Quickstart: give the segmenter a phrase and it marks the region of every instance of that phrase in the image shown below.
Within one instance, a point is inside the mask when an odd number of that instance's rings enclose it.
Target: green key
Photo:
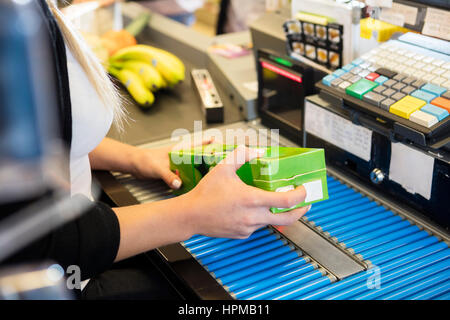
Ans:
[[[350,86],[346,88],[346,92],[347,94],[362,100],[364,95],[365,94],[373,89],[379,85],[375,82],[365,79],[360,79],[360,80],[356,82]]]

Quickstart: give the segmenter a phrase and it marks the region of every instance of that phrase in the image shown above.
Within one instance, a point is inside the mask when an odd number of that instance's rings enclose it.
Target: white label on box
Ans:
[[[315,180],[310,182],[304,183],[303,185],[306,191],[306,194],[305,203],[311,202],[322,199],[323,197],[322,186],[322,182],[319,178],[319,180]]]
[[[371,157],[372,131],[361,126],[356,125],[349,121],[337,115],[314,104],[307,100],[305,100],[305,130],[309,133],[329,142],[340,148],[353,154],[366,161],[369,161]]]
[[[280,187],[275,190],[277,192],[285,192],[289,191],[294,190],[294,186],[292,185],[287,185],[289,186]]]
[[[431,192],[434,166],[434,158],[419,151],[417,151],[401,143],[391,143],[391,157],[389,175],[389,179],[398,183],[409,192],[413,194],[417,193],[429,200],[431,196]]]

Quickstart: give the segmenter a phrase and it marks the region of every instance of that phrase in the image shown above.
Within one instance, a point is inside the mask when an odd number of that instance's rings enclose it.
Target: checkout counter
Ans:
[[[319,222],[326,218],[314,210],[291,228],[269,227],[252,236],[249,241],[254,243],[269,236],[274,238],[273,243],[261,242],[260,246],[242,245],[229,239],[229,245],[217,250],[217,259],[202,259],[199,242],[213,249],[213,240],[198,235],[182,243],[159,248],[146,254],[161,270],[186,299],[289,299],[352,298],[350,288],[365,298],[378,298],[370,289],[362,289],[355,284],[365,282],[378,265],[399,289],[402,285],[413,292],[412,285],[428,279],[421,273],[409,275],[409,271],[422,268],[430,274],[429,281],[441,287],[449,282],[447,272],[443,281],[437,275],[449,267],[448,207],[442,206],[444,213],[427,216],[426,201],[415,207],[413,197],[402,197],[398,199],[383,192],[383,186],[370,180],[373,161],[361,162],[352,156],[343,156],[343,150],[321,140],[325,138],[306,132],[304,117],[294,121],[298,129],[296,138],[289,129],[287,136],[280,136],[280,146],[299,146],[310,143],[317,147],[324,146],[332,158],[327,159],[329,187],[331,191],[328,205],[317,204],[318,210],[323,210],[322,205],[340,209],[342,213],[361,208],[360,221],[367,221],[367,227],[349,218],[346,223],[329,221],[322,226]],[[122,135],[112,130],[108,136],[144,148],[158,147],[171,144],[170,134],[174,129],[183,128],[193,132],[195,120],[203,121],[203,131],[212,128],[223,131],[227,129],[254,130],[271,128],[275,122],[255,117],[255,109],[259,105],[257,93],[242,85],[257,80],[258,54],[247,56],[242,64],[238,59],[229,61],[230,67],[225,71],[217,59],[211,58],[207,48],[221,37],[210,39],[154,13],[147,28],[137,40],[141,43],[154,44],[179,56],[186,64],[186,81],[170,92],[161,92],[152,108],[146,112],[133,105],[128,106],[131,120]],[[110,200],[119,207],[163,199],[172,196],[170,190],[160,181],[138,181],[129,175],[112,172],[96,172],[94,176]],[[190,72],[194,68],[209,68],[224,105],[224,123],[207,124],[192,86]],[[384,228],[389,223],[403,227],[398,230],[392,227],[389,231],[397,237],[380,233],[379,237],[387,240],[373,248],[358,245],[353,248],[347,225],[361,234],[352,236],[364,237],[364,233],[376,233],[370,226]],[[283,268],[288,261],[287,254],[306,271],[299,278],[291,277],[289,283],[283,282],[283,274],[268,273],[268,269]],[[280,41],[283,37],[281,25],[276,35],[270,35],[264,30],[270,22],[259,29],[256,21],[251,33],[260,39],[271,38],[276,50],[280,48]],[[317,94],[309,97],[305,103],[312,110],[319,107],[328,112],[334,108],[330,101]],[[143,10],[137,3],[128,3],[122,7],[125,19],[132,19]],[[378,148],[377,160],[386,160],[382,144],[387,141],[375,132],[373,142]],[[250,32],[235,35],[227,35],[226,41],[248,42],[252,40]],[[255,271],[251,275],[255,287],[246,286],[237,280],[250,276],[246,269]],[[351,124],[351,118],[343,112],[339,116],[346,120],[356,136],[361,125]],[[449,161],[441,161],[438,166],[443,174],[448,173]],[[343,229],[335,233],[326,228],[336,222]],[[284,17],[277,13],[272,16],[275,21],[288,20],[288,12]],[[440,182],[440,188],[449,190],[448,176]],[[341,195],[350,202],[344,204],[333,192]],[[402,274],[404,283],[396,281],[396,272]],[[397,290],[392,297],[401,297],[402,288]],[[442,199],[442,189],[433,191]],[[403,264],[394,258],[405,257]],[[240,255],[231,248],[241,249]],[[387,221],[384,225],[377,217]],[[266,263],[267,268],[257,267]],[[220,260],[229,263],[222,266]],[[329,211],[330,216],[339,214]],[[273,283],[267,283],[272,276]]]

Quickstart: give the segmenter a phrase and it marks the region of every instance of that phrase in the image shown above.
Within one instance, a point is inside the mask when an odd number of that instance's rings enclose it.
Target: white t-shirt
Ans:
[[[83,69],[66,45],[66,51],[72,114],[72,137],[70,155],[71,195],[82,194],[93,200],[91,190],[91,181],[92,181],[90,164],[88,154],[101,142],[108,132],[112,122],[113,116],[112,110],[103,104]]]
[[[67,64],[70,93],[72,117],[72,137],[70,153],[70,165],[71,195],[82,194],[93,201],[91,186],[92,179],[90,163],[88,155],[103,139],[106,135],[111,125],[113,117],[112,110],[103,104],[83,69],[66,45]],[[81,282],[82,291],[90,279]]]

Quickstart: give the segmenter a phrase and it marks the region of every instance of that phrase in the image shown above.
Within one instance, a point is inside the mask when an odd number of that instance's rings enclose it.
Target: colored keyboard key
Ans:
[[[390,97],[396,93],[397,91],[394,90],[390,88],[387,89],[382,92],[382,93],[384,96],[389,97]]]
[[[385,110],[388,111],[390,110],[390,106],[396,102],[392,99],[388,98],[384,100],[380,103],[380,107]]]
[[[412,92],[416,90],[416,88],[412,86],[408,85],[408,86],[402,89],[401,92],[408,95],[412,93]]]
[[[362,70],[362,68],[358,67],[356,67],[354,68],[349,72],[355,75],[359,74]]]
[[[450,100],[442,97],[437,97],[431,101],[431,104],[437,106],[446,110],[449,112],[450,112]]]
[[[442,93],[442,97],[449,99],[450,99],[450,91],[445,92],[443,95]]]
[[[353,75],[355,76],[351,77],[348,81],[352,83],[355,83],[361,79],[362,78],[358,75]]]
[[[405,96],[405,97],[401,99],[392,105],[391,105],[389,110],[390,112],[406,119],[409,119],[410,115],[414,112],[418,110],[426,104],[426,102],[425,101],[412,96]]]
[[[419,110],[425,112],[434,116],[440,121],[441,121],[446,118],[449,114],[449,110],[448,112],[447,110],[431,104],[427,104]]]
[[[333,74],[335,77],[339,77],[346,73],[346,71],[342,69],[339,69],[335,71],[334,70]]]
[[[378,84],[372,81],[365,79],[360,79],[360,80],[354,83],[350,86],[346,88],[346,92],[347,94],[362,100],[364,95],[365,94],[375,88]]]
[[[428,92],[424,91],[420,89],[421,90],[417,90],[411,93],[411,97],[412,96],[425,101],[429,103],[429,102],[437,97],[437,96]]]
[[[396,83],[396,84],[392,86],[392,89],[399,91],[407,86],[406,85],[406,84],[400,82]]]
[[[397,74],[397,72],[384,68],[378,68],[375,72],[378,74],[385,76],[389,78],[392,78],[396,76]]]
[[[390,79],[383,83],[384,86],[391,87],[395,85],[396,83],[397,85],[397,81],[393,80],[394,79]]]
[[[376,93],[380,93],[379,94],[383,92],[383,91],[387,89],[388,88],[382,85],[380,85],[378,86],[372,90]]]
[[[343,80],[339,78],[335,78],[335,79],[331,81],[331,86],[333,87],[337,87],[341,82],[342,84]]]
[[[434,116],[430,114],[424,112],[420,110],[417,110],[410,115],[409,120],[425,127],[429,128],[438,123],[438,119]]]
[[[441,86],[447,88],[445,89],[450,90],[450,80],[447,81],[441,84]],[[447,93],[448,95],[448,90]]]
[[[397,81],[402,81],[402,80],[407,78],[407,76],[403,74],[397,74],[393,79]]]
[[[346,73],[340,77],[342,80],[348,80],[354,76],[351,72],[347,72],[349,73]]]
[[[346,88],[351,85],[351,83],[347,81],[345,81],[341,82],[338,86],[338,88],[344,91],[345,91]]]
[[[413,86],[419,89],[428,82],[424,81],[425,80],[417,80],[413,82],[412,85]]]
[[[391,96],[392,99],[397,101],[403,98],[404,96],[405,98],[405,94],[404,94],[400,92],[397,92]]]
[[[365,69],[363,70],[362,71],[358,73],[358,75],[365,78],[366,76],[370,74],[370,71]]]
[[[355,65],[354,65],[350,63],[351,64],[348,64],[342,67],[342,69],[348,72],[349,71],[355,67]]]
[[[374,81],[381,85],[382,84],[386,81],[388,80],[388,78],[384,76],[378,76]]]
[[[365,78],[371,81],[376,81],[374,80],[380,76],[380,75],[376,73],[372,72],[373,73],[369,73]]]
[[[362,64],[364,61],[363,59],[359,58],[356,59],[352,61],[352,64],[357,66],[358,65]]]
[[[434,84],[428,83],[421,88],[421,90],[428,92],[437,96],[439,96],[446,92],[446,89]]]
[[[386,98],[385,97],[379,94],[370,91],[363,96],[363,100],[368,102],[377,106],[379,106],[381,102],[382,101]]]
[[[415,77],[411,76],[408,77],[402,80],[402,82],[408,85],[410,85],[417,80]]]
[[[322,83],[328,86],[331,86],[331,81],[333,81],[336,77],[333,75],[331,74],[326,76],[322,79]]]

